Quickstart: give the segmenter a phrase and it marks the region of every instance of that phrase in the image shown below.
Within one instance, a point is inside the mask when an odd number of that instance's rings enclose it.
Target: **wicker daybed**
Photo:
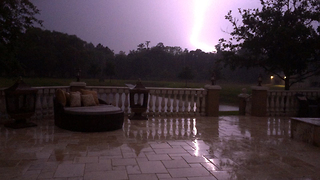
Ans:
[[[114,130],[121,129],[123,124],[124,119],[124,115],[123,111],[119,108],[108,104],[104,101],[100,99],[95,99],[99,102],[97,104],[89,106],[83,106],[83,102],[81,106],[71,107],[66,103],[61,102],[61,98],[54,97],[54,119],[55,125],[63,129],[72,130],[70,131],[91,132],[111,131]]]

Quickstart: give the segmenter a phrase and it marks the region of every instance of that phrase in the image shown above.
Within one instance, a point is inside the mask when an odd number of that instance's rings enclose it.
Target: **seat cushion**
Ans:
[[[69,114],[82,115],[102,115],[115,113],[120,112],[122,112],[120,108],[110,105],[101,104],[96,106],[78,107],[64,107],[64,109],[65,113]]]

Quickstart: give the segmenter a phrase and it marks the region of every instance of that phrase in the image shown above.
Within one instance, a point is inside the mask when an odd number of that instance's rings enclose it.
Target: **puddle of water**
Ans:
[[[219,105],[219,111],[239,111],[239,107],[226,105]]]

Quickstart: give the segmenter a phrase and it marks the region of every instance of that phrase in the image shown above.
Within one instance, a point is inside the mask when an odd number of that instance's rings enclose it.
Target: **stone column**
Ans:
[[[267,115],[267,93],[268,89],[267,87],[257,86],[253,86],[252,89],[252,105],[251,114],[252,116],[256,116],[263,117]]]
[[[219,112],[219,95],[221,88],[219,85],[205,85],[205,89],[207,90],[206,101],[206,115],[209,116],[217,117]]]
[[[71,92],[80,91],[80,89],[85,89],[86,85],[86,83],[84,82],[71,82],[70,85],[70,90]]]

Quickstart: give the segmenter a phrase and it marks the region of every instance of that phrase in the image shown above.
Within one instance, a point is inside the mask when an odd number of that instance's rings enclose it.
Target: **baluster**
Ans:
[[[205,114],[205,110],[206,106],[205,108],[206,104],[205,100],[207,99],[205,99],[206,95],[206,91],[204,91],[206,90],[202,91],[202,96],[201,111],[201,115],[203,116],[207,115]]]
[[[179,91],[175,90],[173,92],[174,97],[173,102],[173,115],[176,115],[177,113],[177,96],[178,92]]]
[[[116,97],[117,89],[112,89],[112,104],[113,106],[117,106],[116,99]]]
[[[160,113],[161,111],[161,116],[165,116],[165,111],[166,113],[165,107],[166,105],[165,100],[165,96],[166,90],[162,90],[161,92],[162,96],[161,103],[161,108]]]
[[[271,100],[270,96],[271,94],[269,90],[267,93],[267,116],[270,116],[270,104]]]
[[[187,115],[188,115],[190,110],[189,107],[189,102],[190,90],[186,90],[185,92],[185,96],[184,109],[184,114]]]
[[[201,91],[197,91],[197,95],[196,108],[196,116],[200,116],[200,100],[201,96],[200,98],[201,94]]]
[[[280,110],[279,115],[282,116],[283,115],[285,111],[285,106],[286,94],[287,93],[284,92],[280,93]]]
[[[168,116],[172,116],[173,113],[172,100],[171,101],[172,90],[168,90],[167,92],[168,96],[167,103],[167,114]]]
[[[102,100],[106,100],[104,99],[103,98],[104,92],[105,92],[104,89],[98,89],[97,94],[98,94],[98,98],[102,99]]]
[[[295,96],[296,92],[292,92],[291,101],[291,115],[294,116],[295,116],[295,114],[297,111],[297,103],[296,105],[297,101]]]
[[[37,118],[41,119],[42,117],[42,108],[41,97],[43,90],[41,89],[39,89],[36,97],[36,114]]]
[[[279,114],[279,93],[277,92],[275,92],[275,116],[278,116]]]
[[[178,113],[180,116],[184,114],[182,113],[184,113],[182,108],[183,106],[183,97],[182,99],[184,92],[185,91],[181,90],[180,89],[179,94],[180,97],[178,105],[179,107],[178,112],[180,113]]]
[[[111,96],[110,98],[111,94],[111,89],[105,89],[106,98],[106,102],[107,104],[111,104]]]
[[[128,98],[129,94],[129,89],[125,89],[124,94],[125,92],[125,97],[124,108],[124,112],[127,116],[129,111],[128,105],[129,107],[129,96]]]
[[[149,103],[149,109],[148,107],[149,112],[149,116],[153,116],[154,114],[153,105],[154,103],[153,94],[155,90],[150,90]]]
[[[195,93],[194,89],[192,92],[191,90],[191,99],[190,106],[191,110],[190,111],[190,115],[194,116],[193,115],[195,114],[195,110],[194,107],[195,109],[194,105],[195,101],[194,100],[196,91]]]
[[[119,96],[118,101],[118,107],[123,110],[123,106],[122,108],[123,103],[123,99],[122,94],[123,96],[123,89],[119,89],[118,92]]]
[[[273,116],[274,114],[274,92],[270,92],[270,100],[269,105],[270,107],[269,106],[270,115]]]
[[[49,97],[48,101],[49,99],[48,106],[48,110],[49,116],[52,116],[53,114],[53,98],[55,91],[55,89],[49,89]]]
[[[155,98],[156,96],[155,103],[155,116],[159,116],[159,98],[160,90],[155,90]]]
[[[43,89],[44,94],[43,92],[42,107],[42,111],[44,116],[47,116],[48,114],[48,101],[47,100],[48,96],[49,92],[48,94],[48,89]]]
[[[291,95],[292,93],[291,92],[287,92],[286,107],[285,105],[286,110],[286,114],[285,112],[284,116],[287,116],[291,114],[291,97],[292,99]]]

